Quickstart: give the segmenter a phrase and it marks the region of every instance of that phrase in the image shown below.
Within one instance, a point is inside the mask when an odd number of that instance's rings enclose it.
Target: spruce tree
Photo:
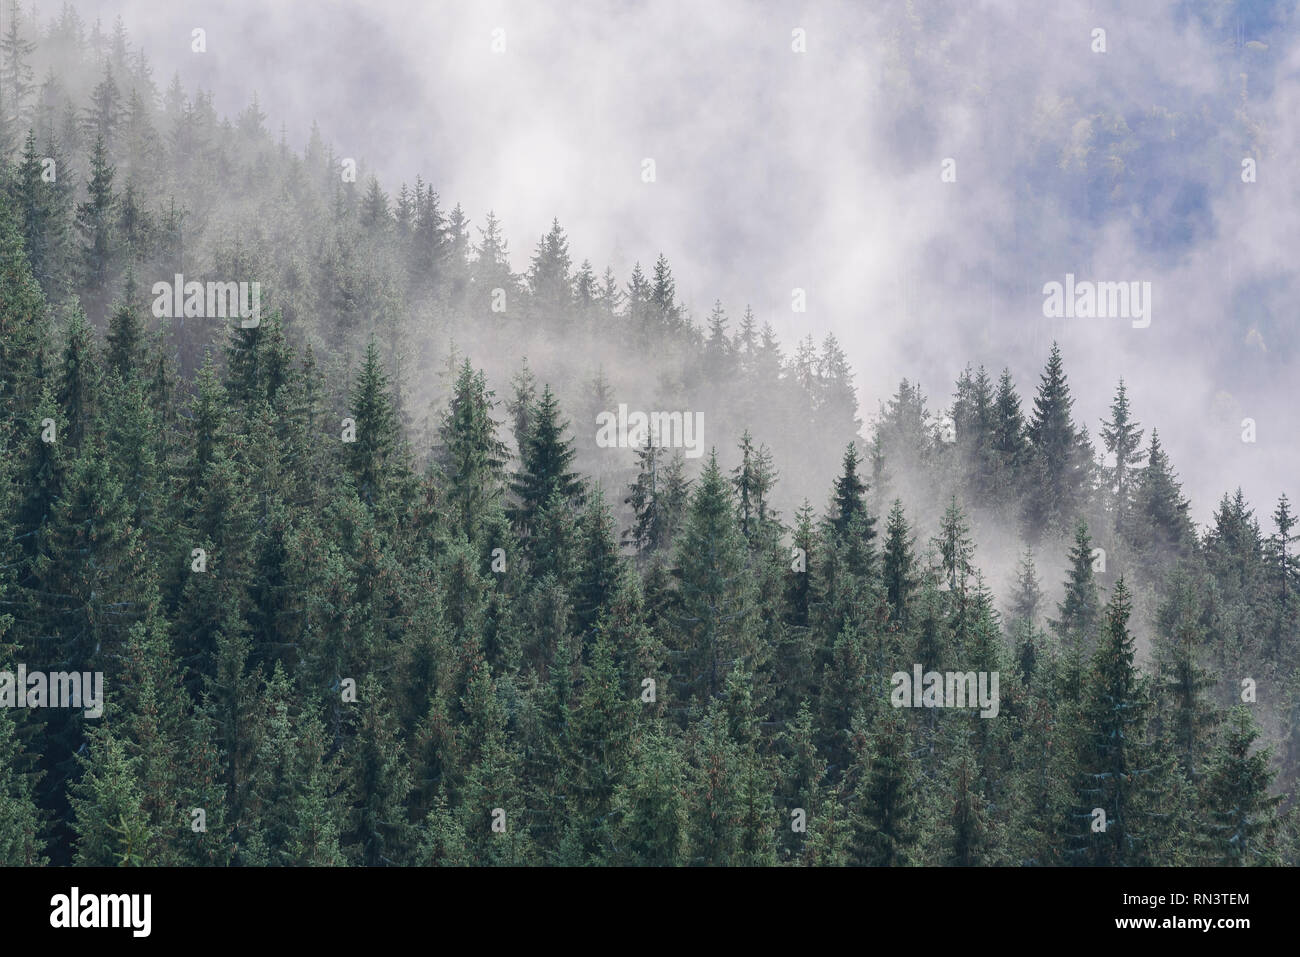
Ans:
[[[39,866],[47,864],[39,810],[35,801],[31,772],[23,767],[30,763],[25,759],[10,710],[0,708],[0,860],[7,866]]]
[[[350,410],[355,426],[355,440],[347,444],[347,461],[359,497],[369,506],[386,510],[390,505],[388,498],[390,490],[400,487],[409,477],[409,461],[389,386],[387,373],[383,369],[376,344],[372,339],[367,347],[363,365],[351,393]]]
[[[458,372],[455,387],[440,429],[441,449],[438,456],[451,515],[451,527],[465,535],[471,543],[479,540],[489,517],[488,513],[503,496],[505,448],[497,437],[497,424],[492,417],[493,393],[487,389],[484,373],[473,371],[467,359]]]
[[[1096,643],[1098,625],[1102,621],[1100,601],[1093,566],[1093,547],[1086,523],[1081,520],[1076,524],[1074,542],[1068,554],[1070,569],[1064,599],[1058,606],[1058,618],[1048,621],[1069,654],[1076,652],[1086,658]]]
[[[88,199],[77,207],[76,222],[81,238],[80,269],[81,282],[89,295],[88,307],[92,317],[98,316],[104,307],[108,287],[115,274],[118,254],[114,228],[120,199],[113,189],[115,169],[109,162],[105,138],[102,132],[97,134],[91,160],[91,174]]]
[[[1031,544],[1048,531],[1059,532],[1069,528],[1086,504],[1085,476],[1088,460],[1081,444],[1081,435],[1072,418],[1073,397],[1066,377],[1060,349],[1054,343],[1035,398],[1033,414],[1026,431],[1031,455],[1030,472],[1032,480],[1027,486],[1024,519]]]
[[[942,570],[948,589],[955,593],[965,591],[967,580],[973,572],[974,547],[970,537],[970,529],[962,509],[954,496],[950,500],[940,524],[939,532],[931,541],[931,545],[938,550]]]
[[[734,504],[718,466],[715,453],[711,453],[690,504],[689,513],[676,548],[676,565],[681,599],[680,622],[685,670],[684,683],[687,695],[703,701],[718,695],[735,661],[755,651],[751,640],[755,609],[752,580],[747,567],[747,550],[734,517]]]
[[[528,446],[530,426],[536,399],[536,380],[525,358],[511,381],[512,394],[506,403],[506,410],[511,422],[517,452],[521,459]]]
[[[909,622],[912,593],[919,582],[914,554],[915,538],[910,535],[910,530],[900,499],[895,499],[888,515],[882,565],[884,585],[892,616],[900,628],[907,629]]]
[[[898,866],[910,863],[917,832],[918,809],[915,791],[917,772],[915,759],[911,756],[906,723],[896,709],[890,709],[877,718],[875,730],[868,732],[865,714],[853,720],[854,762],[849,778],[854,781],[849,862],[861,866]]]
[[[562,419],[557,399],[547,384],[534,409],[527,444],[522,456],[521,468],[512,483],[512,488],[519,501],[514,511],[515,520],[525,529],[531,526],[540,508],[554,494],[569,502],[578,502],[584,497],[581,478],[570,469],[575,453],[572,439],[565,436],[570,424]]]
[[[1276,809],[1282,797],[1268,793],[1274,774],[1270,766],[1270,750],[1254,748],[1260,731],[1248,708],[1238,704],[1230,713],[1222,740],[1211,758],[1203,790],[1208,862],[1215,866],[1267,866],[1280,864],[1277,845],[1278,825]]]
[[[1125,534],[1127,520],[1132,507],[1133,489],[1133,471],[1141,462],[1143,457],[1140,447],[1143,431],[1132,418],[1125,383],[1121,377],[1111,407],[1109,421],[1103,421],[1101,435],[1105,450],[1115,457],[1115,464],[1107,468],[1108,489],[1112,507],[1116,532],[1121,535]]]
[[[117,305],[110,320],[107,340],[109,348],[105,360],[106,369],[117,373],[124,380],[141,373],[143,364],[143,347],[140,322],[128,297]]]
[[[1073,863],[1119,866],[1153,862],[1154,851],[1150,821],[1157,774],[1146,733],[1150,704],[1146,678],[1141,676],[1134,664],[1133,637],[1128,628],[1132,600],[1121,576],[1106,610],[1104,627],[1087,676],[1080,715],[1078,766],[1075,806],[1072,816],[1070,858]],[[1102,810],[1104,822],[1094,809]]]
[[[632,754],[627,781],[619,788],[615,801],[616,814],[619,821],[618,843],[622,863],[646,866],[674,866],[682,863],[686,852],[687,808],[682,785],[685,771],[680,753],[672,739],[657,722],[641,733]]]
[[[861,514],[866,515],[866,500],[867,485],[858,475],[858,466],[861,460],[855,444],[851,443],[846,448],[842,461],[842,472],[835,482],[832,497],[830,523],[837,536],[842,536],[855,516]],[[869,538],[874,536],[874,518],[867,516],[865,527]]]
[[[633,483],[628,486],[629,494],[623,501],[632,511],[633,525],[624,532],[624,540],[634,547],[640,557],[648,556],[666,543],[668,533],[660,471],[664,456],[661,448],[647,436],[645,444],[635,451],[637,462],[637,474]]]
[[[1169,460],[1160,442],[1157,430],[1153,428],[1146,453],[1147,463],[1138,477],[1134,491],[1133,518],[1128,537],[1133,546],[1144,558],[1143,566],[1154,580],[1158,580],[1179,558],[1187,556],[1194,545],[1194,532],[1188,512],[1190,505],[1183,495]]]

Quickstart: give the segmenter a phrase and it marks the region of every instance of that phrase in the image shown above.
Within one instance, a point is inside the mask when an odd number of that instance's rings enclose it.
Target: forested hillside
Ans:
[[[1256,504],[1227,489],[1208,527],[1197,527],[1157,428],[1131,405],[1124,381],[1072,383],[1057,347],[1027,388],[1000,369],[958,368],[952,395],[935,401],[909,380],[864,423],[848,356],[832,336],[784,346],[747,311],[689,315],[663,256],[623,277],[572,254],[560,223],[538,240],[526,274],[511,273],[505,228],[488,212],[480,225],[423,180],[386,187],[315,134],[300,156],[254,101],[234,120],[219,118],[208,93],[159,86],[122,25],[86,25],[72,7],[43,23],[12,5],[0,43],[0,671],[103,672],[105,711],[15,705],[0,689],[0,864],[160,865],[836,865],[1295,865],[1300,836],[1294,804],[1300,749],[1300,532],[1289,500]],[[696,415],[704,449],[605,447],[596,418],[622,405]],[[157,282],[258,282],[261,321],[160,314]],[[943,706],[897,686],[915,670],[998,676],[993,709]],[[1079,421],[1072,389],[1112,396],[1105,422]]]

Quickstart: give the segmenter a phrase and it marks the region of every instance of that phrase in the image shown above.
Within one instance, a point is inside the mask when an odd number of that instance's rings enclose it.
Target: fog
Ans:
[[[661,251],[672,262],[679,296],[701,323],[717,297],[736,323],[747,304],[776,327],[788,354],[803,335],[835,332],[853,364],[864,418],[907,377],[922,384],[933,408],[946,404],[965,363],[1011,369],[1028,408],[1051,341],[1061,342],[1080,419],[1095,436],[1118,377],[1124,376],[1141,425],[1158,428],[1201,523],[1224,493],[1240,485],[1263,520],[1282,491],[1294,492],[1300,445],[1286,391],[1300,371],[1294,323],[1297,186],[1293,160],[1300,128],[1300,50],[1291,12],[1204,14],[1184,3],[699,4],[679,2],[589,4],[341,2],[168,2],[79,2],[80,13],[108,30],[118,14],[152,62],[160,89],[176,71],[187,90],[212,89],[218,113],[234,116],[256,92],[271,127],[301,149],[315,119],[325,140],[378,175],[389,194],[419,174],[479,226],[489,208],[503,221],[517,271],[554,217],[567,229],[573,261],[613,266],[622,283],[636,260],[647,270]],[[1069,273],[1085,279],[1152,283],[1151,326],[1136,329],[1125,319],[1047,319],[1042,286]],[[207,53],[190,51],[195,27],[207,31]],[[793,288],[806,289],[807,312],[791,311]],[[1256,182],[1242,182],[1242,159],[1256,160]],[[1256,420],[1257,442],[1242,442],[1244,418]],[[641,181],[645,158],[655,160],[656,182]],[[955,183],[940,179],[947,158],[955,160]],[[1106,51],[1094,52],[1096,27],[1105,30]],[[36,5],[43,23],[58,5]]]

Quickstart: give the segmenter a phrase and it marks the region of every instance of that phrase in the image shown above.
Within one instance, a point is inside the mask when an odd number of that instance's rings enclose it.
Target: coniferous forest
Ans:
[[[879,410],[860,409],[853,360],[833,334],[789,343],[742,305],[696,315],[678,300],[671,264],[653,250],[626,275],[577,255],[557,220],[515,274],[504,226],[490,211],[474,219],[432,182],[385,183],[314,130],[301,151],[255,100],[234,116],[219,115],[211,94],[159,78],[123,23],[87,22],[72,4],[38,16],[7,0],[0,38],[0,672],[103,673],[103,711],[37,705],[12,678],[0,698],[0,865],[1012,865],[1295,865],[1300,847],[1300,519],[1288,497],[1257,503],[1227,488],[1208,523],[1197,522],[1159,428],[1122,381],[1072,381],[1068,348],[1044,349],[1036,382],[973,362],[934,392],[904,378]],[[602,443],[597,423],[621,405],[696,415],[704,444]],[[257,282],[260,321],[213,317],[188,282]],[[992,706],[932,695],[928,673],[995,676]],[[1084,389],[1109,401],[1105,420],[1085,422],[1074,407]],[[633,359],[605,360],[611,341]]]

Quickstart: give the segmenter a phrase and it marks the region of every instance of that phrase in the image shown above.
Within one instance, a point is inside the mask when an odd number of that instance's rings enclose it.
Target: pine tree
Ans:
[[[694,483],[685,476],[685,460],[680,448],[667,460],[662,469],[662,512],[664,543],[671,541],[677,533],[685,518],[688,505]]]
[[[572,279],[571,290],[572,297],[580,315],[590,321],[595,313],[600,296],[600,292],[593,266],[589,259],[584,259],[580,265],[577,272]]]
[[[71,801],[73,820],[72,827],[78,837],[74,865],[82,867],[143,866],[156,864],[157,833],[150,825],[143,807],[143,797],[138,776],[138,760],[127,755],[126,744],[105,726],[92,736],[89,749],[81,760],[85,768],[83,775],[73,787]]]
[[[846,448],[842,461],[842,472],[835,482],[832,497],[830,523],[837,536],[843,536],[854,517],[860,514],[864,516],[868,538],[874,537],[874,518],[867,515],[865,498],[867,490],[867,484],[858,477],[857,470],[861,460],[855,444],[850,443]]]
[[[970,867],[988,864],[995,851],[988,814],[978,780],[979,768],[975,756],[963,734],[950,758],[945,761],[944,780],[950,782],[949,805],[947,820],[949,834],[944,855],[944,864],[948,866]]]
[[[425,184],[417,177],[414,194],[408,265],[413,291],[418,296],[433,296],[445,269],[449,250],[448,225],[439,206],[439,197],[430,185]],[[386,231],[388,221],[387,196],[371,197],[369,215]],[[495,273],[499,264],[495,252],[488,252]],[[500,253],[504,258],[504,244]]]
[[[365,866],[400,865],[406,863],[410,850],[411,830],[406,818],[405,802],[411,787],[410,770],[386,698],[377,683],[370,683],[360,692],[365,698],[357,734],[345,756],[346,775],[350,785],[348,824],[341,837],[344,853],[352,860]]]
[[[683,762],[673,739],[655,722],[640,735],[632,753],[627,781],[619,788],[615,801],[615,813],[619,819],[618,838],[621,862],[645,866],[674,866],[682,863],[686,851],[687,811],[682,785],[684,774]]]
[[[728,717],[722,701],[715,698],[697,721],[692,724],[689,745],[691,757],[688,814],[688,843],[691,862],[696,865],[725,866],[737,864],[742,836],[741,828],[742,810],[741,778],[742,760],[739,746],[730,734]]]
[[[786,590],[785,605],[788,611],[788,622],[794,627],[807,629],[811,624],[814,616],[814,607],[818,600],[818,582],[819,540],[813,518],[812,505],[806,500],[796,514],[796,520],[793,532],[793,547],[800,551],[792,554],[791,571]]]
[[[143,370],[143,344],[141,340],[141,325],[128,295],[115,309],[111,318],[107,338],[109,348],[105,360],[106,369],[117,373],[125,381]]]
[[[1199,781],[1208,753],[1212,732],[1220,717],[1205,695],[1215,686],[1214,678],[1200,665],[1206,634],[1200,589],[1192,575],[1180,569],[1167,583],[1168,596],[1157,613],[1157,634],[1153,642],[1156,688],[1161,707],[1158,720],[1176,754],[1180,769],[1187,781]]]
[[[0,860],[7,866],[40,866],[47,863],[39,811],[35,801],[31,772],[23,768],[26,764],[14,722],[8,708],[0,710]]]
[[[882,565],[884,586],[892,617],[900,629],[906,629],[909,625],[911,598],[918,581],[914,551],[915,539],[911,534],[900,499],[895,499],[888,515]]]
[[[452,528],[464,533],[470,542],[478,541],[490,519],[489,513],[501,500],[504,489],[505,446],[497,437],[497,423],[492,417],[494,395],[487,387],[483,371],[474,372],[466,359],[458,372],[455,387],[440,429],[441,447],[439,457]]]
[[[862,424],[857,414],[856,390],[853,384],[853,373],[847,357],[833,333],[828,333],[823,340],[818,361],[818,383],[817,418],[819,425],[835,438],[858,436]]]
[[[1071,785],[1076,755],[1071,730],[1075,720],[1072,705],[1054,707],[1051,701],[1035,696],[1027,701],[1023,735],[1011,755],[1013,779],[1013,809],[1008,833],[1011,838],[1010,852],[1016,862],[1026,866],[1047,866],[1065,863],[1067,835],[1075,829],[1080,819],[1072,816],[1071,808],[1074,798]]]
[[[676,300],[675,282],[671,270],[665,256],[661,253],[657,258],[649,291],[649,299],[653,316],[661,330],[676,330],[681,322],[681,309]]]
[[[29,130],[19,162],[9,187],[16,222],[33,276],[47,296],[53,299],[60,299],[71,278],[66,275],[68,232],[68,214],[71,204],[71,189],[66,182],[47,182],[45,175],[45,158],[54,159],[56,169],[62,157],[52,144],[47,142],[44,154],[37,151],[35,132]]]
[[[1240,704],[1231,710],[1222,741],[1212,755],[1202,796],[1207,810],[1205,823],[1209,862],[1216,866],[1274,866],[1280,863],[1277,844],[1278,824],[1275,810],[1282,797],[1268,793],[1274,774],[1270,767],[1270,751],[1266,749],[1252,750],[1260,731],[1247,707]]]
[[[550,230],[539,240],[532,259],[528,276],[529,291],[532,297],[531,305],[540,321],[552,327],[564,328],[572,309],[572,278],[570,272],[572,264],[569,254],[567,237],[557,220],[553,220]]]
[[[728,321],[720,300],[715,300],[708,322],[708,334],[705,341],[704,364],[710,375],[720,375],[724,373],[731,356],[731,342],[726,330]]]
[[[565,760],[571,769],[570,785],[577,817],[574,827],[579,827],[583,861],[610,862],[616,853],[617,837],[614,809],[617,792],[629,774],[635,705],[626,693],[626,684],[606,634],[602,632],[593,643],[590,652],[590,664],[585,670],[573,715],[574,726]]]
[[[263,729],[261,709],[265,703],[261,670],[248,668],[251,640],[234,626],[216,635],[215,663],[211,674],[205,675],[198,720],[207,728],[220,757],[213,774],[221,788],[221,805],[231,826],[231,838],[236,850],[251,832],[245,811],[249,803],[252,772]]]
[[[1068,555],[1070,570],[1063,602],[1058,605],[1058,618],[1048,622],[1069,653],[1076,652],[1085,658],[1095,645],[1098,626],[1102,619],[1100,602],[1094,575],[1092,542],[1086,523],[1081,520],[1076,524],[1074,542]]]
[[[614,520],[600,488],[596,486],[581,515],[578,522],[577,564],[573,577],[573,595],[576,627],[579,634],[587,634],[609,610],[622,584],[622,579],[628,572],[620,555],[615,537]]]
[[[740,442],[741,462],[732,472],[731,484],[735,491],[737,502],[737,518],[742,532],[749,541],[754,542],[774,531],[776,516],[770,505],[770,499],[776,476],[771,459],[771,454],[765,445],[755,449],[750,433],[746,429]]]
[[[676,563],[681,601],[682,652],[687,670],[683,682],[690,697],[703,702],[717,695],[735,663],[754,651],[750,643],[755,608],[752,581],[746,565],[747,548],[734,519],[734,506],[717,463],[715,452],[711,454],[690,503],[689,513],[676,547]]]
[[[111,64],[106,63],[102,79],[94,88],[90,97],[91,105],[86,111],[84,126],[86,133],[102,140],[106,148],[112,149],[117,131],[122,118],[121,111],[121,93],[113,76]]]
[[[11,116],[20,121],[25,114],[24,104],[32,90],[32,68],[27,59],[36,48],[36,44],[23,36],[24,18],[17,0],[12,0],[8,6],[8,23],[0,40],[0,59],[3,63],[0,73],[0,86],[6,93],[10,103],[4,104],[6,121]],[[0,158],[7,160],[7,153]]]
[[[1152,860],[1154,849],[1149,831],[1156,772],[1146,738],[1149,703],[1147,682],[1134,666],[1133,636],[1128,629],[1132,600],[1121,576],[1108,605],[1102,635],[1088,673],[1080,715],[1078,771],[1070,853],[1074,862],[1112,866],[1135,865]],[[1104,830],[1095,811],[1096,807],[1105,813]]]
[[[962,509],[954,496],[945,510],[938,533],[931,541],[931,545],[938,551],[946,583],[949,590],[964,593],[967,581],[974,569],[973,563],[974,547],[970,537],[970,529]]]
[[[1300,535],[1290,534],[1297,523],[1297,517],[1292,514],[1288,497],[1283,493],[1272,516],[1276,531],[1265,544],[1265,551],[1270,570],[1270,577],[1277,595],[1274,623],[1270,630],[1270,651],[1276,656],[1287,641],[1294,642],[1300,631],[1300,551],[1292,550]]]
[[[517,521],[525,530],[531,526],[541,506],[556,494],[564,501],[577,502],[583,498],[583,488],[579,475],[569,470],[575,454],[572,439],[564,436],[570,424],[562,419],[557,399],[547,384],[533,411],[533,422],[530,426],[527,445],[522,456],[521,468],[512,483],[512,488],[520,502],[513,512]]]
[[[1033,480],[1028,486],[1024,517],[1031,543],[1048,531],[1063,531],[1073,523],[1085,505],[1086,494],[1085,473],[1090,457],[1084,454],[1080,441],[1081,435],[1071,416],[1073,400],[1066,377],[1059,348],[1054,343],[1035,398],[1033,416],[1027,428]]]
[[[382,189],[376,177],[372,175],[368,181],[366,194],[362,201],[360,220],[362,227],[376,235],[384,235],[393,223],[389,207],[388,197]]]
[[[1291,546],[1300,539],[1300,535],[1292,535],[1291,531],[1300,520],[1291,512],[1288,497],[1283,493],[1273,514],[1273,520],[1277,531],[1270,539],[1270,556],[1274,564],[1278,590],[1282,604],[1286,606],[1295,590],[1295,579],[1300,571],[1300,555],[1290,553]]]
[[[381,365],[377,347],[372,338],[367,348],[363,365],[350,397],[350,409],[355,425],[355,440],[347,445],[347,462],[361,500],[373,508],[388,510],[390,491],[401,488],[409,478],[409,457],[401,432],[387,376]]]
[[[459,816],[473,863],[480,865],[516,865],[528,862],[531,846],[520,793],[518,757],[509,747],[505,712],[498,684],[494,683],[486,667],[481,667],[471,679],[462,704],[466,712],[466,769],[464,775],[463,798]],[[497,821],[503,821],[505,831],[492,830]]]
[[[624,532],[624,540],[631,544],[642,558],[652,554],[666,543],[668,536],[667,519],[660,473],[661,461],[664,457],[662,449],[648,435],[645,444],[636,450],[637,474],[635,481],[628,486],[629,492],[623,503],[631,507],[633,519],[633,525]]]
[[[954,404],[950,412],[955,448],[967,482],[976,502],[982,504],[989,500],[994,487],[995,457],[993,447],[995,416],[993,387],[982,365],[973,376],[968,365],[959,378]]]
[[[36,380],[39,373],[37,362],[47,331],[45,303],[24,252],[23,241],[6,205],[0,207],[0,409],[4,414],[0,419],[0,429],[7,431],[12,423],[35,406],[40,390]]]
[[[1146,455],[1147,463],[1137,480],[1134,493],[1133,516],[1128,539],[1145,559],[1143,565],[1156,580],[1181,557],[1187,556],[1194,544],[1194,533],[1188,513],[1190,503],[1184,498],[1168,458],[1160,443],[1157,429],[1152,430]]]
[[[66,330],[57,397],[62,415],[67,424],[67,440],[72,449],[79,449],[87,436],[93,434],[97,425],[97,406],[101,372],[93,341],[93,335],[84,315],[75,304],[65,310]]]
[[[853,742],[854,762],[849,774],[854,783],[849,861],[858,866],[898,866],[910,863],[914,843],[918,835],[917,826],[918,809],[914,791],[917,775],[916,762],[911,756],[906,725],[896,709],[890,709],[879,717],[874,731],[869,731],[864,714],[853,720]]]
[[[777,811],[792,820],[798,810],[804,811],[805,823],[816,826],[823,808],[830,800],[825,784],[828,768],[816,745],[818,735],[809,701],[805,699],[800,704],[795,716],[778,736],[777,746],[780,757],[778,768]],[[780,848],[782,857],[787,860],[800,860],[806,849],[807,831],[797,831],[792,826],[780,829]]]
[[[536,400],[536,380],[525,358],[519,370],[511,380],[512,396],[506,403],[506,409],[512,424],[517,451],[521,459],[528,446],[531,421]]]
[[[516,283],[515,276],[510,272],[508,245],[503,233],[500,221],[490,210],[485,217],[484,226],[479,229],[480,241],[475,250],[475,258],[470,270],[476,298],[476,314],[500,322],[493,310],[496,289],[502,290],[505,296],[504,315],[509,316],[515,296]]]
[[[1017,568],[1008,617],[1009,632],[1014,647],[1021,677],[1027,683],[1032,682],[1037,674],[1041,658],[1045,650],[1045,638],[1039,626],[1039,611],[1043,596],[1031,549],[1026,549]]]
[[[1140,447],[1143,431],[1132,418],[1125,384],[1121,377],[1111,408],[1111,417],[1109,421],[1103,421],[1101,435],[1106,451],[1115,457],[1115,464],[1106,470],[1116,532],[1121,535],[1125,534],[1128,517],[1132,507],[1133,489],[1132,471],[1141,463],[1143,457]]]
[[[993,409],[993,430],[990,442],[993,473],[990,483],[995,498],[1005,500],[1019,493],[1022,474],[1028,463],[1028,448],[1025,423],[1021,409],[1021,403],[1009,371],[1004,369],[999,378]]]
[[[81,280],[90,298],[89,306],[92,317],[98,316],[104,307],[107,290],[115,275],[118,251],[113,228],[116,222],[119,199],[113,188],[115,169],[109,162],[105,138],[101,133],[96,137],[91,160],[91,174],[88,200],[77,207],[76,222],[82,241],[80,258]]]

